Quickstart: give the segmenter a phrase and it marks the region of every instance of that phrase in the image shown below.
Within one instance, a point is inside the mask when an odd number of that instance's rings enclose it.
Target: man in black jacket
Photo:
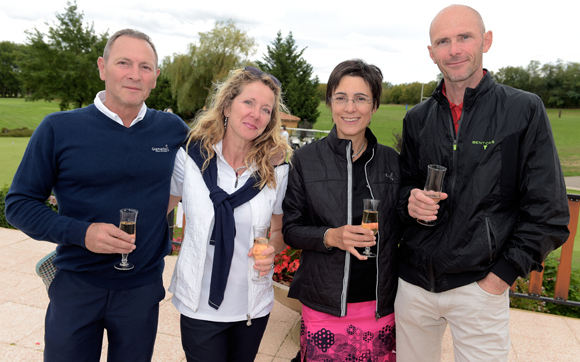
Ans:
[[[407,224],[400,246],[399,288],[395,304],[397,331],[397,360],[402,361],[439,361],[441,357],[441,341],[448,322],[453,336],[456,361],[507,361],[509,350],[509,286],[520,276],[524,277],[532,270],[541,270],[543,261],[550,252],[564,243],[569,233],[567,227],[569,216],[564,180],[546,111],[538,96],[496,83],[482,65],[482,54],[490,49],[493,37],[491,30],[486,32],[481,16],[472,7],[453,5],[442,10],[431,23],[429,54],[441,71],[444,78],[430,99],[416,106],[406,114],[403,129],[403,145],[400,159],[402,180],[398,213]],[[422,193],[428,164],[438,164],[447,167],[441,201],[438,205]],[[435,226],[423,226],[412,219],[435,220]]]

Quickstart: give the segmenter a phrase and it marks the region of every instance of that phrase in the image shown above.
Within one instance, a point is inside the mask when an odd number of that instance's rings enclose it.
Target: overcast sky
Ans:
[[[378,66],[383,72],[385,80],[394,84],[431,81],[437,78],[438,69],[428,56],[427,46],[429,42],[428,31],[431,20],[437,12],[454,2],[435,0],[383,1],[370,0],[354,1],[324,1],[320,0],[266,1],[197,0],[191,1],[169,0],[156,1],[130,0],[78,0],[77,5],[84,14],[84,23],[92,22],[98,34],[108,31],[110,35],[120,29],[130,27],[146,32],[156,45],[160,58],[186,52],[188,44],[198,41],[198,32],[211,31],[216,21],[233,19],[237,26],[256,39],[258,46],[254,59],[260,59],[280,29],[284,37],[291,31],[299,48],[308,47],[302,56],[312,65],[321,83],[326,83],[333,68],[341,61],[354,58],[360,58]],[[498,0],[476,1],[466,0],[460,3],[473,7],[481,13],[487,29],[494,31],[493,45],[483,59],[483,66],[494,72],[505,66],[527,66],[532,59],[543,63],[554,63],[559,59],[568,62],[580,62],[580,47],[579,2],[574,0]],[[56,21],[55,13],[64,13],[67,0],[3,0],[0,4],[0,41],[26,42],[25,30],[36,28],[42,32],[47,30],[46,21],[51,25]]]

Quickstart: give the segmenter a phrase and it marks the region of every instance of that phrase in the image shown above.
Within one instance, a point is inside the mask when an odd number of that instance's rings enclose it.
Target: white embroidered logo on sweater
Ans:
[[[169,149],[167,144],[166,143],[165,147],[158,148],[154,147],[152,147],[152,150],[155,152],[169,152]]]

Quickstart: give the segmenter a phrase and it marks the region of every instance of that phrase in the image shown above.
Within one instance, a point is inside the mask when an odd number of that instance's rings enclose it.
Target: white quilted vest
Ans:
[[[187,157],[185,164],[182,202],[186,219],[185,237],[182,244],[169,289],[182,303],[193,311],[197,311],[200,301],[201,287],[206,253],[214,222],[214,211],[212,202],[199,169],[193,160]],[[247,295],[249,308],[248,312],[249,318],[254,318],[256,314],[273,302],[274,296],[271,278],[273,271],[267,277],[269,282],[253,283],[250,277],[256,272],[253,268],[254,260],[248,257],[246,270],[249,289]],[[276,189],[264,187],[261,192],[250,201],[252,216],[252,225],[269,225],[276,199]],[[284,175],[288,166],[284,165],[276,168],[277,186]],[[248,251],[253,245],[253,235],[248,241]]]

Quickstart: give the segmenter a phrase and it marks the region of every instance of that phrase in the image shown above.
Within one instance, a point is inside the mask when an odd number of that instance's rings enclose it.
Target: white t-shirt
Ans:
[[[204,320],[220,322],[232,322],[246,320],[248,311],[248,291],[247,268],[249,250],[252,222],[251,208],[248,202],[234,209],[234,216],[236,223],[236,235],[234,241],[234,252],[223,301],[218,310],[210,307],[208,303],[214,253],[214,247],[208,246],[207,251],[202,284],[199,307],[197,311],[193,311],[180,302],[176,296],[171,300],[180,313],[190,318]],[[222,154],[222,141],[213,146],[217,156],[217,166],[218,186],[230,195],[244,185],[251,175],[254,169],[247,170],[239,177],[237,189],[235,188],[236,178],[234,169],[227,163]],[[185,160],[189,157],[183,148],[177,152],[170,193],[174,196],[182,196],[183,191],[184,169]],[[278,215],[282,214],[282,203],[287,185],[287,178],[283,178],[278,186],[277,199],[272,212]],[[257,314],[255,318],[266,316],[272,306],[268,306],[261,312]],[[188,162],[194,162],[191,158]],[[198,187],[206,187],[205,184]]]

